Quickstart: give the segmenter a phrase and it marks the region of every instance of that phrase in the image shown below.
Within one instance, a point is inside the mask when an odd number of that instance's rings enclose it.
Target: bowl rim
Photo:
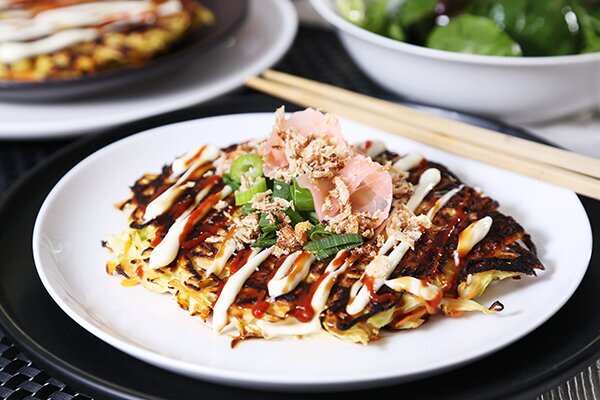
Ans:
[[[592,63],[600,61],[600,52],[596,53],[558,56],[523,57],[489,56],[453,52],[428,48],[399,41],[372,32],[348,22],[330,7],[332,0],[308,0],[320,16],[337,29],[349,34],[355,37],[382,47],[423,57],[453,62],[459,62],[473,64],[510,66],[536,66],[559,65]]]

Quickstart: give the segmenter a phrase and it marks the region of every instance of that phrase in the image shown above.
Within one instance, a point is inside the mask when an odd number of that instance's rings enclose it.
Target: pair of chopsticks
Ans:
[[[600,200],[600,160],[582,155],[445,118],[431,115],[411,108],[308,79],[271,70],[263,72],[263,77],[251,77],[246,79],[246,85],[252,88],[305,107],[311,107],[334,113],[352,120],[393,133],[446,151],[531,177],[575,191],[580,194]]]

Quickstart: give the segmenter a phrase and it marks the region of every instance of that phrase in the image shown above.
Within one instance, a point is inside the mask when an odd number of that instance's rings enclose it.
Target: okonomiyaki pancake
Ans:
[[[167,52],[197,29],[210,26],[214,18],[212,13],[195,0],[24,0],[0,0],[0,79],[19,81],[40,81],[66,79],[92,75],[105,71],[128,67],[138,67]]]
[[[280,108],[272,131],[266,140],[255,140],[221,149],[207,144],[187,152],[157,173],[148,173],[131,186],[131,197],[117,206],[129,217],[129,228],[119,235],[110,237],[103,243],[115,256],[107,265],[107,273],[123,275],[122,286],[140,284],[153,291],[172,294],[181,307],[205,320],[211,320],[213,331],[243,339],[253,337],[304,336],[323,330],[341,339],[364,344],[379,338],[382,332],[417,328],[434,315],[456,317],[471,310],[491,314],[502,311],[501,301],[483,305],[475,301],[492,282],[529,275],[543,268],[531,239],[518,222],[499,211],[499,203],[464,182],[446,168],[415,153],[400,155],[386,149],[384,143],[368,141],[352,147],[344,141],[338,119],[309,108],[286,119]]]

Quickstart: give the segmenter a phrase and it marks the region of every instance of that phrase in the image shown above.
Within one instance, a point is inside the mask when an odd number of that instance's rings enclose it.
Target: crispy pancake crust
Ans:
[[[139,67],[161,55],[167,53],[188,36],[194,30],[209,26],[214,18],[210,11],[201,5],[195,0],[182,0],[184,8],[181,12],[167,16],[158,16],[155,22],[150,25],[133,26],[122,31],[103,32],[97,40],[79,43],[57,51],[21,60],[10,64],[0,63],[0,79],[20,81],[40,81],[66,79],[70,79],[93,75],[100,72],[119,69],[127,67]],[[72,3],[78,3],[89,2],[80,0]]]

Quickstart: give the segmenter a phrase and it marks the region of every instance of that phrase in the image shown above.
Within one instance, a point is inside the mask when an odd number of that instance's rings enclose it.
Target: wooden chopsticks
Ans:
[[[600,200],[600,160],[544,145],[517,138],[497,132],[425,113],[403,106],[304,78],[269,70],[264,73],[264,78],[251,77],[246,80],[246,85],[252,88],[306,107],[318,108],[444,150],[573,190],[578,193]]]

